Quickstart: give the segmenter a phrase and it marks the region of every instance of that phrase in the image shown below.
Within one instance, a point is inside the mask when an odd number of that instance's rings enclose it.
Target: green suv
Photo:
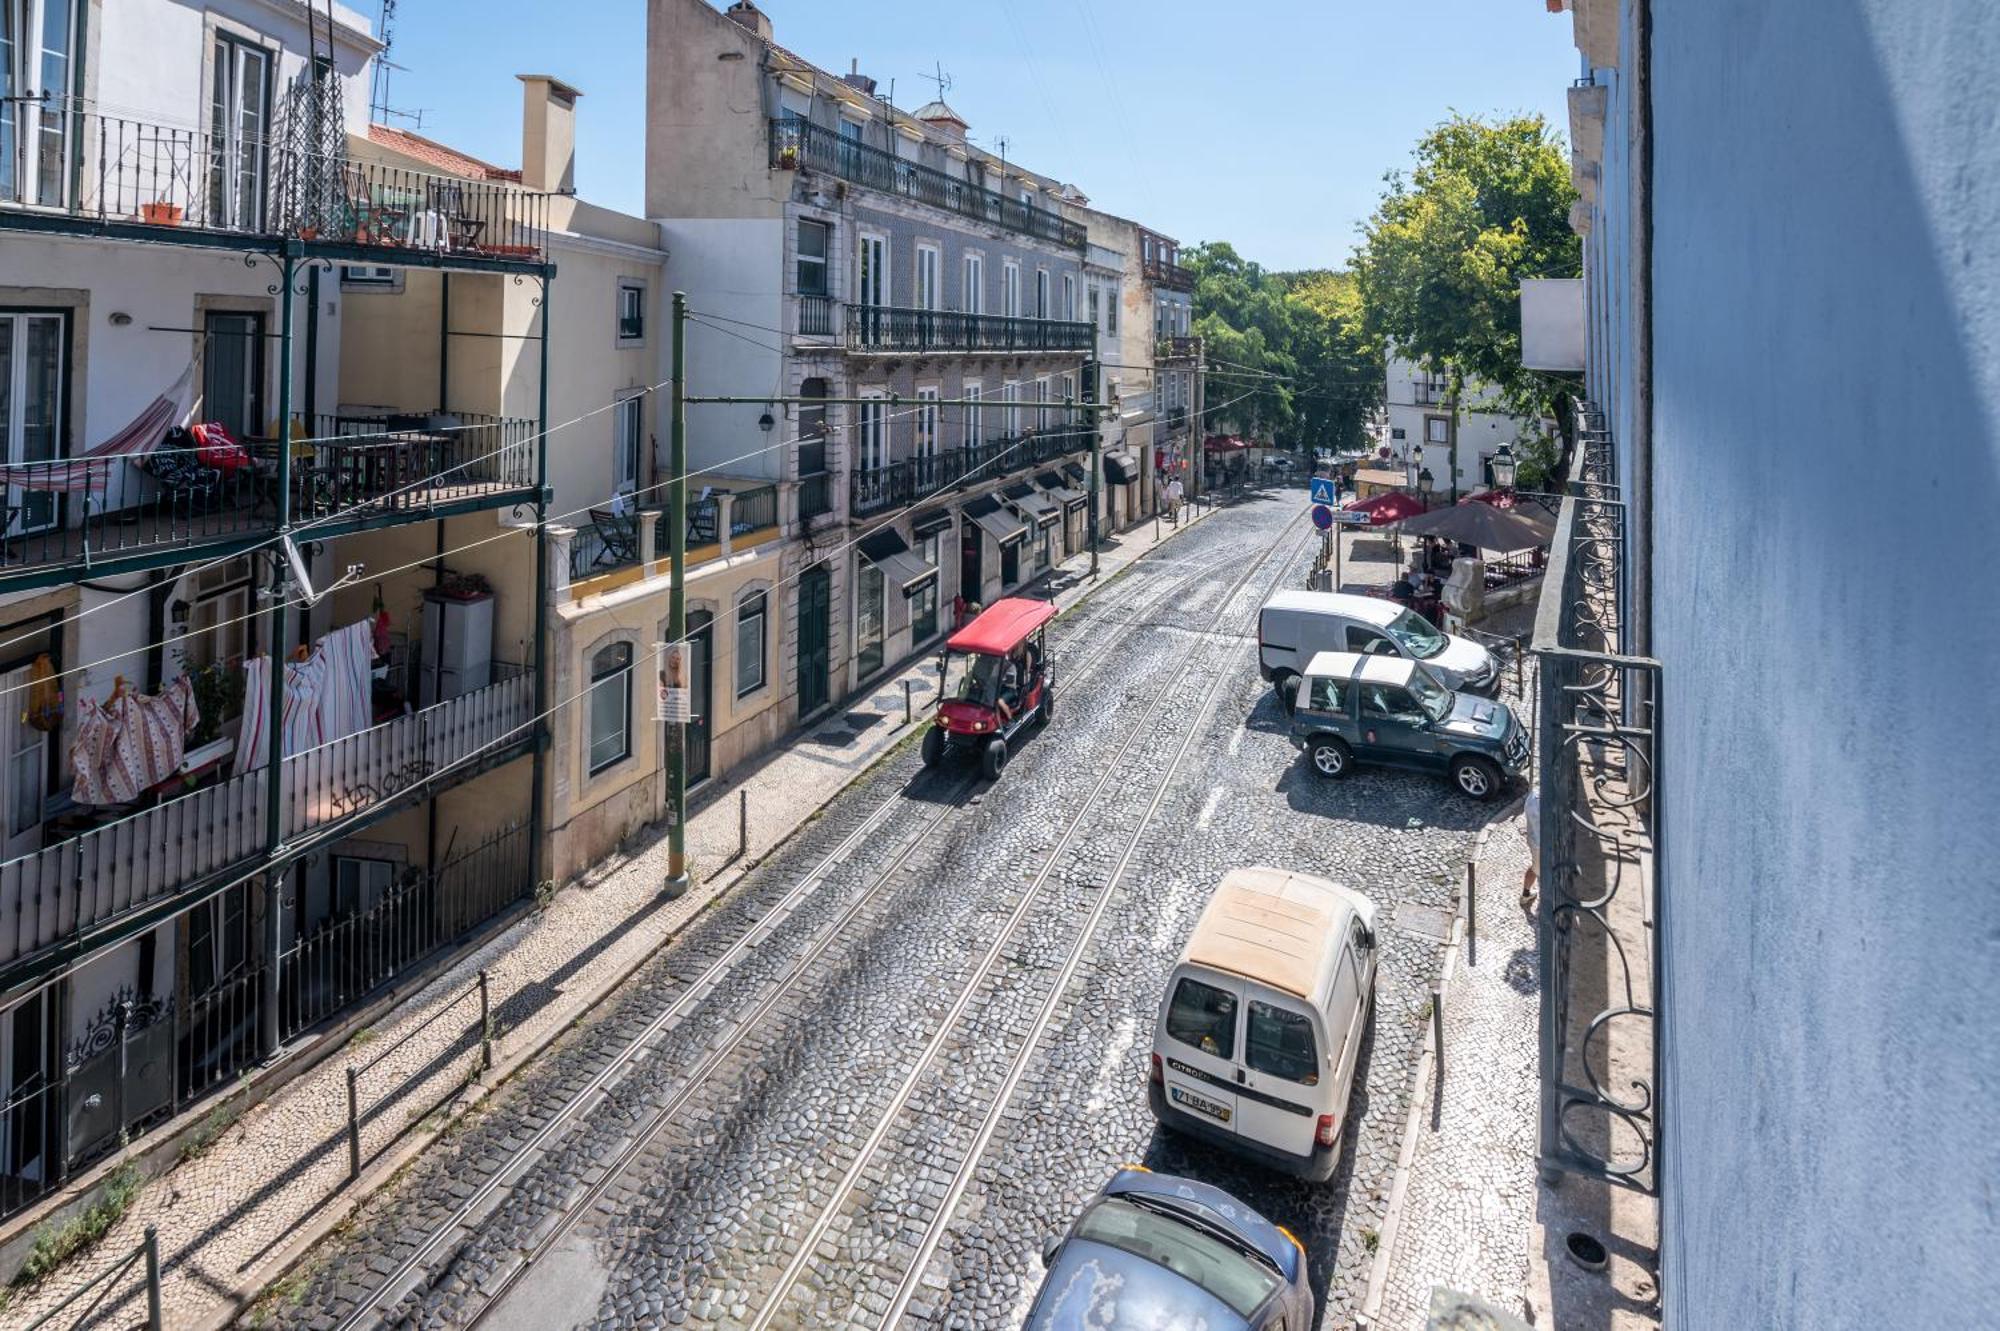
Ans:
[[[1523,777],[1531,760],[1527,732],[1505,703],[1447,690],[1421,663],[1397,656],[1323,652],[1314,655],[1302,680],[1291,722],[1291,742],[1306,754],[1315,773],[1328,778],[1344,777],[1357,761],[1441,773],[1463,794],[1485,801],[1500,796],[1511,778]]]

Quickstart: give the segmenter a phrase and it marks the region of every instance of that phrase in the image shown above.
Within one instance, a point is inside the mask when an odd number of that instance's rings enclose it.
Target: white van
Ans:
[[[1314,1181],[1326,1181],[1335,1170],[1356,1061],[1371,1010],[1376,970],[1375,907],[1363,894],[1313,876],[1267,867],[1236,869],[1217,887],[1168,982],[1156,1024],[1148,1093],[1154,1117],[1163,1125],[1239,1152],[1283,1172]]]
[[[1317,653],[1327,651],[1394,655],[1423,662],[1441,682],[1454,691],[1493,694],[1499,678],[1499,663],[1486,648],[1470,640],[1442,632],[1420,616],[1391,600],[1347,593],[1282,590],[1264,605],[1259,618],[1259,673],[1274,684],[1289,711],[1299,678]]]

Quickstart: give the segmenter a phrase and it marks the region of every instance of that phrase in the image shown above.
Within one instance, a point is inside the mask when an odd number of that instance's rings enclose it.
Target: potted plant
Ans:
[[[184,214],[181,205],[156,201],[143,203],[140,208],[142,219],[149,224],[166,225],[178,225]]]
[[[788,170],[797,169],[799,162],[799,150],[797,144],[785,144],[781,149],[779,155],[779,168]]]
[[[490,582],[482,575],[477,573],[448,573],[434,592],[437,598],[458,601],[472,601],[491,596],[493,592]]]

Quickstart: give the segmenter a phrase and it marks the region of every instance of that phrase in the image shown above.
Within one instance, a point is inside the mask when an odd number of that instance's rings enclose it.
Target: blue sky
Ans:
[[[934,95],[925,75],[940,62],[955,84],[947,96],[985,147],[1006,136],[1010,158],[1080,186],[1098,206],[1138,219],[1189,243],[1222,238],[1273,269],[1340,265],[1391,169],[1403,167],[1419,134],[1449,113],[1541,112],[1562,128],[1564,90],[1578,69],[1567,16],[1549,15],[1537,0],[1270,0],[1222,5],[1163,0],[760,0],[781,43],[825,68],[845,72],[852,57],[912,109]],[[643,194],[644,0],[401,0],[394,30],[392,106],[424,110],[422,132],[505,165],[519,164],[519,72],[548,72],[581,87],[578,186],[588,199],[637,212]],[[367,13],[376,0],[348,0]]]

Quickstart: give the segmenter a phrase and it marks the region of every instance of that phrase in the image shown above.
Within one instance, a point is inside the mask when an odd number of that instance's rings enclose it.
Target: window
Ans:
[[[0,310],[0,461],[17,464],[47,462],[59,456],[65,410],[64,393],[67,326],[66,314]],[[8,503],[20,506],[6,530],[11,534],[48,527],[58,520],[54,494],[18,486],[8,490]],[[15,480],[31,479],[37,469],[14,473]]]
[[[1248,1005],[1246,1025],[1246,1061],[1252,1070],[1308,1086],[1317,1085],[1319,1078],[1318,1051],[1310,1019],[1306,1015],[1252,999]]]
[[[1101,326],[1102,289],[1094,284],[1089,287],[1087,295],[1089,319],[1094,327]]]
[[[1121,299],[1120,291],[1114,287],[1107,290],[1107,301],[1105,330],[1108,335],[1117,335],[1119,330],[1119,310]]]
[[[965,381],[960,394],[967,404],[962,409],[963,433],[963,445],[970,446],[983,441],[983,384],[979,381]]]
[[[71,122],[68,99],[73,91],[74,0],[42,0],[41,4],[0,0],[0,200],[56,205],[65,203],[69,182],[68,134]]]
[[[246,908],[247,887],[237,886],[226,890],[201,903],[188,913],[189,989],[193,995],[207,994],[242,968],[248,955],[248,916]]]
[[[1311,678],[1306,706],[1311,710],[1340,714],[1345,714],[1347,699],[1343,681],[1327,678]]]
[[[633,648],[628,644],[614,643],[599,650],[591,659],[591,699],[588,714],[589,730],[588,771],[593,775],[625,759],[630,753],[631,690]]]
[[[1035,305],[1035,318],[1045,321],[1051,317],[1050,294],[1050,275],[1047,269],[1037,269],[1036,274]]]
[[[1003,266],[1003,306],[1002,313],[1004,317],[1013,318],[1020,316],[1020,272],[1017,264],[1009,260]]]
[[[1003,434],[1010,437],[1021,434],[1019,406],[1018,408],[1019,388],[1017,383],[1010,381],[1003,385]]]
[[[925,310],[936,310],[940,308],[939,289],[940,253],[935,246],[921,245],[916,248],[916,307]]]
[[[763,688],[766,677],[767,593],[755,590],[738,601],[736,616],[736,696],[740,698]]]
[[[1062,277],[1062,298],[1060,308],[1060,318],[1073,322],[1076,318],[1076,299],[1075,295],[1076,281],[1074,274],[1065,273]]]
[[[865,306],[879,307],[891,304],[891,289],[888,268],[888,241],[880,236],[862,236],[859,241],[855,303]]]
[[[248,653],[249,616],[254,593],[252,564],[246,557],[206,567],[194,576],[188,613],[187,637],[181,647],[190,666],[220,666],[233,669]]]
[[[864,560],[857,571],[856,616],[856,658],[858,675],[865,680],[882,667],[884,659],[884,578],[880,569]]]
[[[1399,655],[1393,643],[1384,635],[1362,626],[1350,624],[1346,630],[1346,650],[1365,655]]]
[[[919,458],[931,458],[936,455],[939,412],[938,402],[940,394],[937,386],[923,386],[916,389],[917,407],[914,417],[914,439],[912,455]]]
[[[1128,1199],[1114,1196],[1102,1199],[1085,1211],[1074,1229],[1074,1237],[1116,1249],[1172,1271],[1236,1314],[1230,1321],[1239,1325],[1267,1304],[1283,1281],[1277,1269],[1208,1231]],[[1113,1277],[1097,1288],[1116,1288]],[[1196,1325],[1201,1323],[1175,1319],[1177,1325]],[[1081,1319],[1063,1325],[1084,1325]]]
[[[799,406],[798,423],[800,440],[798,446],[798,471],[801,477],[826,472],[826,406],[803,403]],[[825,378],[813,377],[804,380],[800,387],[800,396],[809,399],[823,399],[829,395]]]
[[[646,290],[643,283],[631,280],[621,279],[618,285],[618,312],[617,339],[622,344],[643,343],[645,336],[645,318]]]
[[[909,598],[912,624],[912,645],[923,642],[938,633],[939,578],[934,576],[925,581],[921,588]],[[941,535],[934,533],[916,539],[916,553],[929,567],[936,569],[940,566],[941,548]]]
[[[612,481],[614,493],[631,494],[639,487],[644,394],[636,394],[617,401],[613,411],[613,448]]]
[[[1396,686],[1366,685],[1361,688],[1361,715],[1364,719],[1388,721],[1409,725],[1422,725],[1428,718],[1407,690]]]
[[[1448,418],[1433,416],[1427,416],[1426,421],[1426,437],[1429,442],[1444,444],[1448,442]]]
[[[1215,1058],[1230,1059],[1234,1053],[1236,994],[1188,977],[1183,977],[1177,985],[1167,1016],[1167,1033],[1173,1039]]]
[[[971,314],[983,313],[984,306],[983,256],[967,253],[964,257],[962,274],[963,286],[961,305],[963,312]]]
[[[831,228],[823,222],[801,219],[798,224],[796,272],[797,291],[800,295],[829,296],[828,261]]]
[[[857,455],[858,469],[864,472],[877,471],[887,466],[888,460],[886,401],[875,390],[862,393],[865,399],[857,408]]]
[[[262,224],[269,89],[269,54],[264,50],[222,35],[215,41],[211,107],[209,166],[209,224],[247,230]]]
[[[343,265],[340,271],[340,282],[345,287],[389,288],[396,285],[397,270],[389,266],[373,265]]]

